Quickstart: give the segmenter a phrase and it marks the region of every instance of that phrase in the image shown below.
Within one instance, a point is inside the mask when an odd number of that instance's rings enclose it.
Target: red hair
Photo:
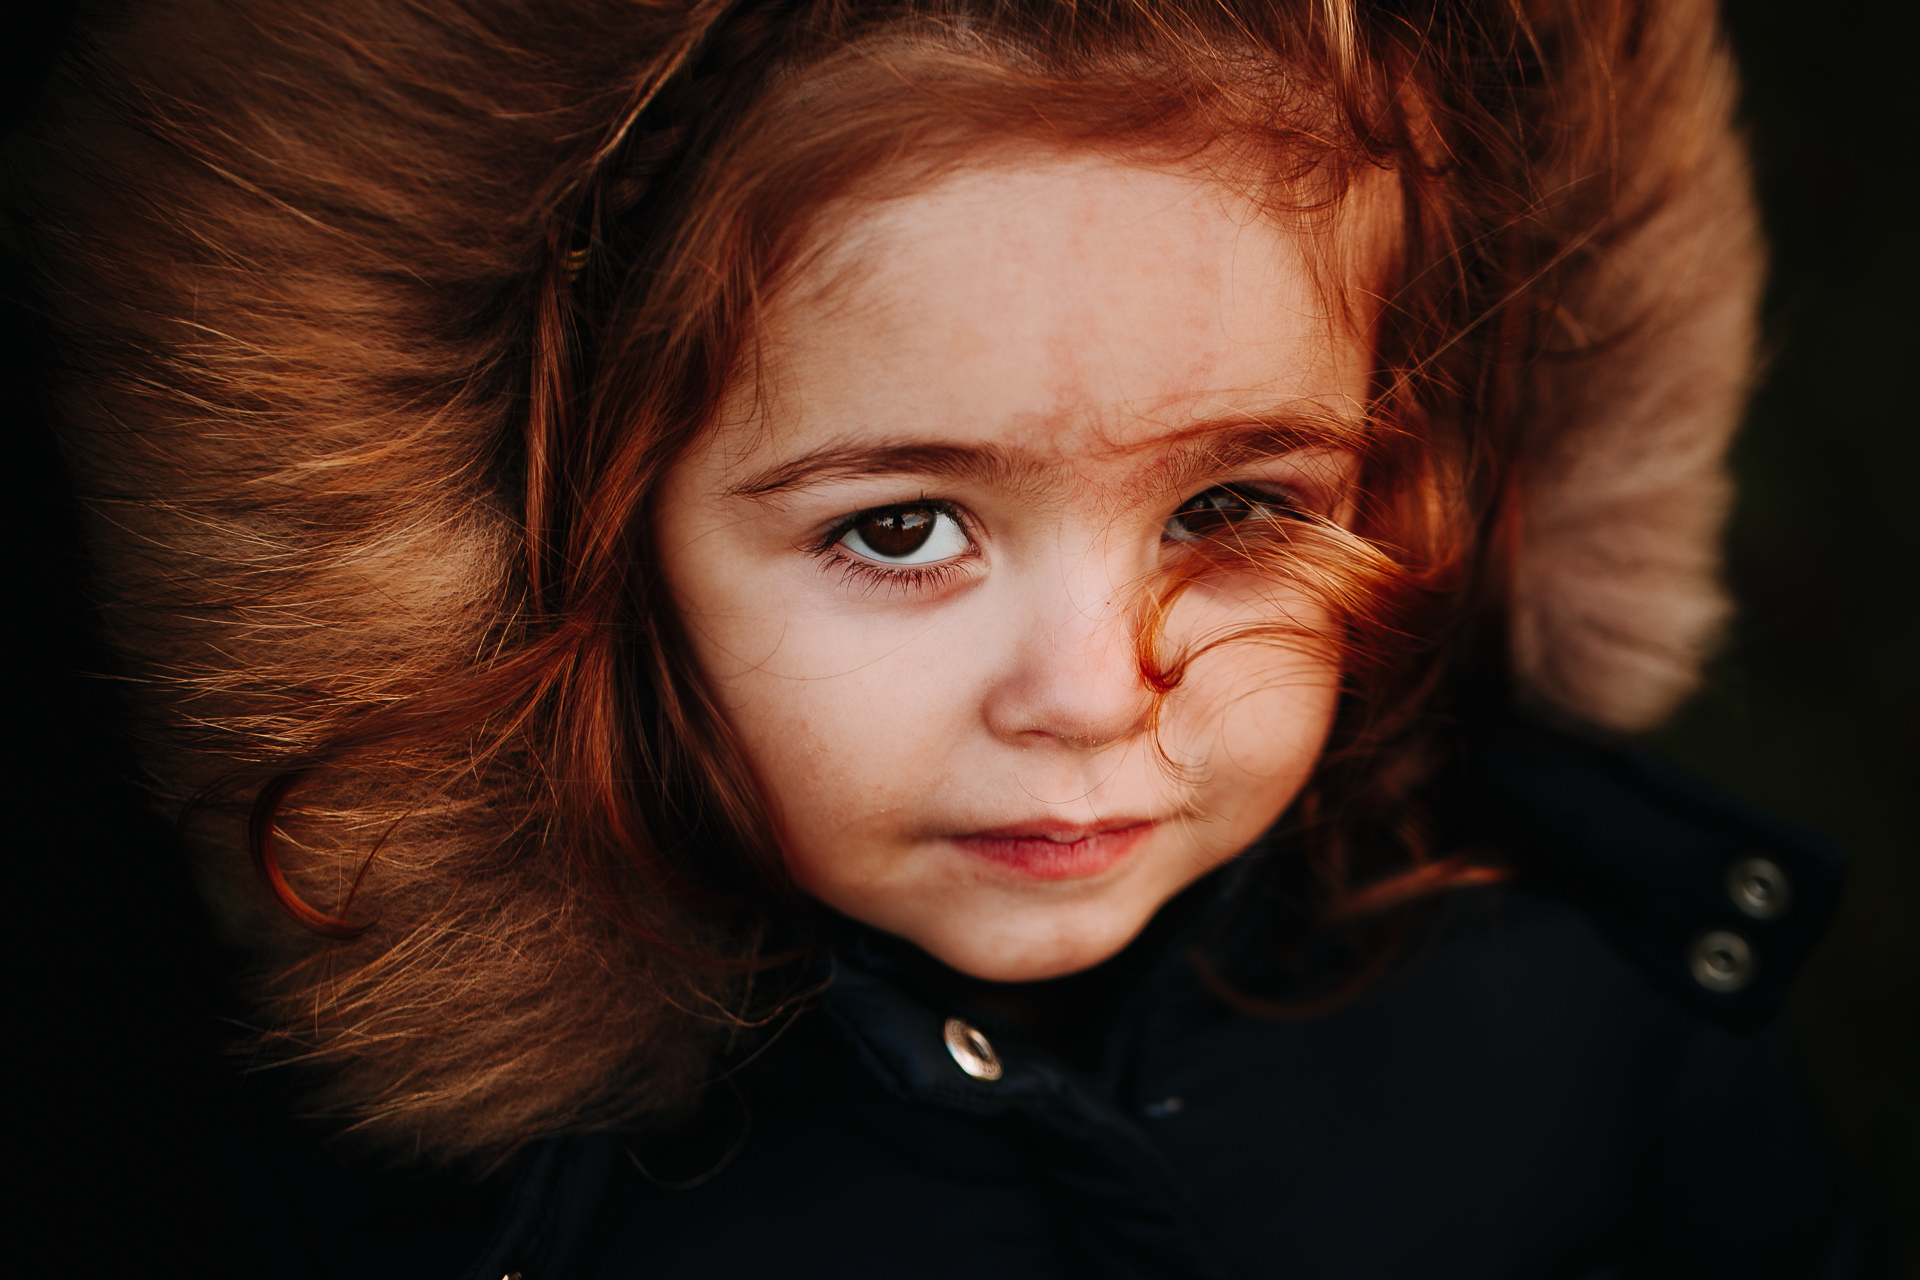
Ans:
[[[129,643],[154,678],[158,724],[189,757],[171,786],[256,797],[249,844],[272,891],[305,928],[346,941],[290,948],[268,1001],[279,1034],[337,1065],[329,1105],[443,1155],[503,1150],[546,1130],[684,1099],[722,1036],[756,1007],[750,987],[794,916],[765,799],[707,693],[652,563],[649,497],[749,365],[757,314],[801,264],[836,203],[902,192],[994,151],[1039,147],[1206,168],[1309,234],[1335,300],[1364,280],[1378,366],[1355,526],[1306,523],[1239,554],[1314,591],[1332,610],[1349,683],[1330,748],[1287,834],[1319,878],[1324,915],[1349,918],[1495,873],[1433,850],[1418,803],[1462,688],[1504,678],[1519,461],[1539,427],[1540,368],[1601,351],[1625,330],[1580,334],[1582,300],[1725,128],[1725,72],[1708,3],[1628,0],[1359,7],[1353,0],[736,0],[736,4],[448,3],[400,10],[340,0],[338,15],[211,21],[203,40],[275,68],[245,86],[123,34],[81,91],[106,107],[66,135],[75,153],[54,287],[82,377],[65,408],[99,503],[141,504],[125,563],[167,547],[166,573],[118,580]],[[1335,233],[1386,183],[1386,243],[1361,272]],[[341,141],[323,146],[287,123],[339,98],[356,85]],[[1171,690],[1192,654],[1163,654],[1143,627],[1143,677]],[[124,209],[90,185],[117,166],[143,189]],[[132,447],[102,424],[142,422]]]

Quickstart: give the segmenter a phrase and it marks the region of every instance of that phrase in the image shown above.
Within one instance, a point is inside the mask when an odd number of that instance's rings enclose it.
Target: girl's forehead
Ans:
[[[753,376],[731,398],[720,428],[740,455],[807,451],[827,440],[930,438],[1039,456],[1119,457],[1210,424],[1360,416],[1371,372],[1370,342],[1328,298],[1312,267],[1312,246],[1231,188],[1195,173],[1087,156],[1042,156],[963,168],[911,194],[878,200],[847,200],[828,210],[815,231],[816,247],[766,308]]]

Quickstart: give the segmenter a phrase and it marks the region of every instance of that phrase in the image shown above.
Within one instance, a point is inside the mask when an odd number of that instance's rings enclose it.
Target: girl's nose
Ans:
[[[1004,741],[1026,744],[1053,742],[1081,750],[1095,750],[1140,734],[1148,724],[1153,696],[1142,676],[1138,648],[1138,610],[1130,594],[1105,587],[1076,590],[1074,583],[1060,583],[1023,602],[1008,654],[1008,664],[989,690],[984,711],[991,731]]]

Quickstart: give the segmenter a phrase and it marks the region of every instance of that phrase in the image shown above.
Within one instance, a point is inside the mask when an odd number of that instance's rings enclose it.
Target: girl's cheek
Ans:
[[[1264,685],[1230,697],[1218,715],[1219,734],[1209,762],[1223,785],[1280,797],[1282,804],[1312,771],[1332,723],[1338,699],[1338,670],[1330,664],[1293,663],[1265,674],[1271,677]]]
[[[1290,791],[1312,771],[1335,716],[1342,678],[1338,647],[1327,612],[1298,590],[1268,583],[1250,585],[1245,591],[1196,596],[1177,609],[1169,629],[1175,654],[1181,641],[1197,643],[1225,635],[1241,636],[1197,655],[1180,684],[1163,707],[1159,746],[1173,762],[1201,769],[1213,776],[1216,795],[1237,787],[1261,793],[1246,799],[1264,802],[1265,793],[1277,786]]]
[[[781,629],[781,641],[764,662],[738,665],[727,684],[728,715],[766,782],[780,791],[783,805],[805,804],[811,813],[881,812],[896,805],[894,794],[926,786],[938,776],[964,737],[966,687],[953,670],[952,634],[931,628],[907,637],[874,635],[875,628],[845,625],[844,621],[796,618]],[[764,636],[755,651],[770,648]]]

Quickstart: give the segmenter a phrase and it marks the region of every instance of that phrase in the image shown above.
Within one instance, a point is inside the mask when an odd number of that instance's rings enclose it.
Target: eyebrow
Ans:
[[[727,496],[761,500],[835,481],[886,475],[926,476],[980,484],[1032,484],[1057,465],[1054,460],[1025,450],[1012,450],[996,445],[963,445],[932,442],[883,440],[823,446],[765,468],[726,489]],[[1308,449],[1359,450],[1368,436],[1364,422],[1335,415],[1284,414],[1201,422],[1134,447],[1131,452],[1171,446],[1171,456],[1153,473],[1152,488],[1182,489],[1199,478]]]
[[[1038,458],[989,445],[957,445],[921,442],[879,442],[824,446],[765,469],[726,489],[729,496],[763,499],[799,489],[841,480],[880,475],[925,475],[984,484],[1034,478],[1045,466]]]
[[[1307,450],[1363,453],[1376,438],[1365,419],[1325,413],[1312,415],[1294,414],[1249,417],[1199,424],[1178,434],[1168,463],[1154,477],[1155,488],[1184,489],[1200,479]]]

